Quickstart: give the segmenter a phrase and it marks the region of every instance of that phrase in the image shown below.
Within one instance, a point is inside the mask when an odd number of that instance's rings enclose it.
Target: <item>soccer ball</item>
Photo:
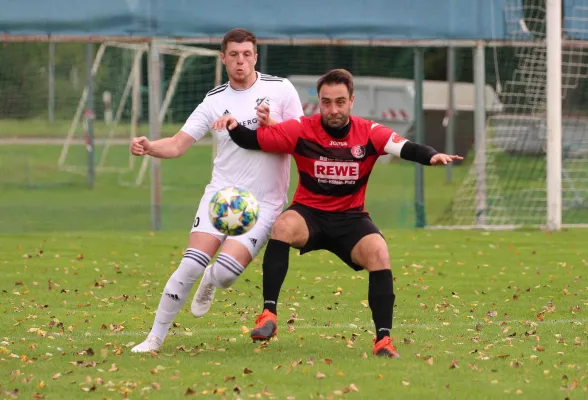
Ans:
[[[212,224],[220,233],[231,236],[235,236],[243,234],[249,231],[256,224],[259,214],[259,207],[258,202],[251,192],[241,188],[235,187],[228,187],[218,191],[213,197],[209,205],[209,217]]]

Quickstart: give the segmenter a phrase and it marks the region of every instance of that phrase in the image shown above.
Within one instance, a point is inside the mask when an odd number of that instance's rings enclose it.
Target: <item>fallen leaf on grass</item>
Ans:
[[[253,371],[247,368],[244,368],[243,373],[245,375],[253,373]]]
[[[352,391],[357,392],[359,392],[359,390],[353,383],[346,387],[343,392],[346,393],[348,393]]]
[[[449,368],[452,369],[459,368],[458,363],[457,365],[457,360],[453,359],[451,364]]]

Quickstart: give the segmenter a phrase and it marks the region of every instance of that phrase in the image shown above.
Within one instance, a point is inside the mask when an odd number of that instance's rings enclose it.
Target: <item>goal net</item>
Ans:
[[[507,49],[494,50],[494,64],[516,63],[510,76],[501,77],[497,88],[503,105],[503,111],[488,118],[486,130],[485,154],[476,154],[476,158],[445,216],[438,223],[443,226],[490,227],[544,226],[547,218],[546,176],[547,172],[546,147],[546,85],[549,78],[546,72],[546,15],[545,2],[508,0],[504,3],[508,32],[512,40],[521,42],[521,46],[512,48],[512,54],[508,54]],[[564,225],[588,224],[588,79],[588,0],[567,3],[563,10],[562,37],[562,220]]]
[[[149,136],[148,91],[157,89],[148,87],[147,72],[147,55],[150,45],[114,42],[106,42],[101,44],[96,53],[92,67],[92,82],[93,110],[87,110],[87,89],[85,86],[80,97],[58,160],[58,169],[86,175],[88,168],[89,134],[88,130],[90,119],[93,127],[95,172],[119,172],[119,184],[138,185],[143,183],[150,157],[143,158],[139,166],[134,165],[137,158],[131,155],[128,149],[130,139],[137,136]],[[211,87],[220,84],[222,68],[219,51],[167,42],[157,42],[158,49],[161,59],[161,105],[159,115],[162,137],[170,137],[178,131],[183,121]]]

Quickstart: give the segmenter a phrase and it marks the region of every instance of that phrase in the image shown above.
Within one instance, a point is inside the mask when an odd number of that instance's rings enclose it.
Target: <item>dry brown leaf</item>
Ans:
[[[243,373],[245,375],[253,373],[253,371],[247,368],[244,368]]]
[[[318,379],[322,379],[325,378],[325,374],[321,373],[322,372],[317,372],[315,376],[317,380]]]

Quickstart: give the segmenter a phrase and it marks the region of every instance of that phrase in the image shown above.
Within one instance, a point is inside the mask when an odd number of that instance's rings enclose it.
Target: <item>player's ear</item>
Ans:
[[[225,65],[226,65],[226,56],[224,52],[221,52],[220,55],[222,64]]]
[[[355,97],[355,95],[352,95],[350,98],[350,108],[353,108]]]

